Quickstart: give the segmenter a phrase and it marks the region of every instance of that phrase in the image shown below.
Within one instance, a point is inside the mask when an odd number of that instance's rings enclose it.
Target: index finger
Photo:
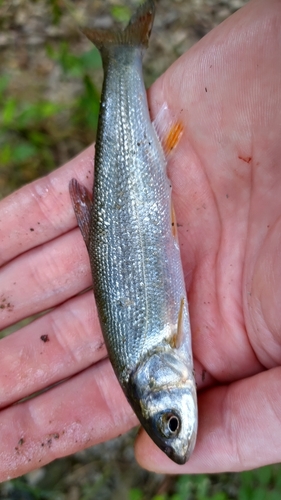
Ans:
[[[94,147],[90,146],[86,150],[63,166],[48,175],[25,186],[4,199],[0,203],[0,266],[28,250],[53,239],[73,228],[77,225],[72,207],[68,189],[69,181],[73,177],[85,184],[91,189],[93,181],[93,169]]]

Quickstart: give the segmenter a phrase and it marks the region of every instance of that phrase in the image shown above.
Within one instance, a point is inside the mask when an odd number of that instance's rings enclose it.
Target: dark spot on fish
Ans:
[[[47,342],[50,341],[49,336],[46,334],[42,335],[41,334],[40,339],[45,343]]]
[[[18,440],[18,445],[21,446],[23,445],[25,441],[24,438],[20,438],[19,442]]]
[[[34,228],[30,228],[30,231],[33,232],[34,230]]]
[[[173,221],[172,224],[173,227],[175,225]]]
[[[151,142],[150,141],[148,142],[149,146],[151,146]]]
[[[137,146],[140,146],[141,143],[139,142],[137,142]]]
[[[238,156],[238,158],[245,162],[249,164],[251,162],[252,158],[252,157],[249,156],[249,157]]]
[[[203,369],[202,372],[202,382],[204,382],[206,377],[206,373],[207,373],[205,369]]]
[[[205,92],[207,92],[207,87],[205,87]]]

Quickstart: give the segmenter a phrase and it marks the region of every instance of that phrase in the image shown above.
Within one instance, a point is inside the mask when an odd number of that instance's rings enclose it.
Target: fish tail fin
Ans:
[[[113,31],[87,28],[88,27],[82,28],[82,32],[88,37],[88,39],[94,43],[101,53],[105,50],[110,48],[110,46],[115,46],[122,45],[147,47],[153,23],[155,11],[155,4],[154,0],[146,0],[145,3],[141,4],[125,29]]]

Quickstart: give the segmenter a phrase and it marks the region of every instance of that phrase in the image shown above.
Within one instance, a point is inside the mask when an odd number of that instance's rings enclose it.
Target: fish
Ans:
[[[142,55],[147,48],[155,12],[155,1],[147,0],[137,10],[124,30],[112,31],[87,28],[81,29],[100,51],[103,63],[104,75],[96,140],[93,195],[75,179],[70,180],[70,195],[78,223],[88,250],[93,280],[93,289],[101,327],[111,364],[127,399],[145,430],[160,449],[175,463],[184,464],[189,458],[195,445],[198,421],[196,386],[194,376],[189,313],[174,212],[171,196],[171,184],[167,174],[167,152],[174,147],[180,134],[179,122],[171,122],[162,141],[160,135],[162,119],[151,122],[142,72]]]

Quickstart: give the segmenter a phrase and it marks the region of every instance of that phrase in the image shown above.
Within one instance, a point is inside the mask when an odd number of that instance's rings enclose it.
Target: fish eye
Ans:
[[[175,433],[178,430],[179,426],[179,421],[177,416],[174,415],[170,417],[168,421],[168,426],[171,433]]]
[[[181,423],[180,418],[175,411],[166,411],[168,412],[161,413],[159,417],[161,417],[159,419],[158,426],[161,433],[167,438],[172,438],[178,435],[179,431],[180,431]]]

